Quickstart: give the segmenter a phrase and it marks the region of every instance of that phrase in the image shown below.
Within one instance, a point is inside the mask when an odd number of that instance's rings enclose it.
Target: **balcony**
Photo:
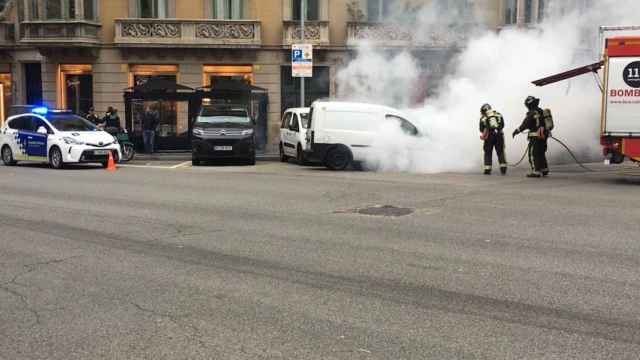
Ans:
[[[349,46],[354,46],[362,42],[368,42],[375,46],[386,47],[406,47],[439,48],[458,47],[463,45],[466,40],[468,32],[464,26],[454,29],[434,29],[428,32],[418,34],[413,32],[411,29],[401,24],[393,23],[367,22],[350,22],[347,26],[347,42]]]
[[[302,41],[302,33],[299,21],[285,21],[283,24],[283,39],[284,45],[290,45],[303,42],[317,46],[326,46],[330,45],[329,30],[329,21],[305,21],[304,41]]]
[[[20,43],[44,47],[75,47],[79,46],[84,47],[93,47],[100,44],[99,31],[101,26],[98,22],[83,20],[34,20],[20,22]]]
[[[200,47],[249,48],[256,48],[261,46],[261,22],[252,20],[197,20],[175,19],[115,19],[115,44],[120,47],[145,47],[196,48]]]
[[[4,22],[0,22],[0,47],[13,46],[15,41],[15,29],[13,23]]]

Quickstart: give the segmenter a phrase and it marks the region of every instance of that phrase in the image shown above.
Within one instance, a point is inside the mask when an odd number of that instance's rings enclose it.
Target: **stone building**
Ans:
[[[268,105],[261,121],[266,151],[273,151],[277,143],[281,113],[287,107],[299,105],[299,82],[291,78],[290,45],[302,41],[299,25],[301,0],[0,0],[0,82],[4,95],[1,108],[5,111],[12,104],[46,104],[52,107],[71,109],[83,115],[90,107],[102,114],[110,105],[120,109],[122,123],[135,135],[139,129],[135,113],[154,105],[162,115],[158,132],[160,149],[172,150],[188,144],[189,121],[185,103],[169,101],[133,103],[126,117],[123,96],[124,89],[157,77],[192,88],[215,86],[217,81],[226,80],[250,84],[265,89],[268,94]],[[448,62],[448,49],[459,45],[433,34],[418,42],[410,29],[388,19],[400,4],[422,5],[431,1],[399,0],[306,0],[308,9],[305,36],[306,42],[314,44],[314,77],[306,81],[307,105],[314,99],[336,95],[335,75],[353,54],[358,40],[369,40],[376,46],[393,51],[407,47],[421,53],[427,67]],[[496,28],[503,24],[509,11],[513,12],[515,21],[535,20],[538,13],[532,9],[531,15],[511,7],[511,0],[460,0],[463,5],[474,9],[475,21]],[[530,3],[540,7],[544,0],[515,0],[520,7]]]

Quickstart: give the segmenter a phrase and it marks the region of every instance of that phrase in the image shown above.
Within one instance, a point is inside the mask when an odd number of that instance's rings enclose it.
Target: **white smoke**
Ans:
[[[406,137],[396,126],[386,126],[379,129],[368,164],[382,170],[426,172],[459,171],[472,171],[480,168],[482,153],[478,130],[479,110],[482,104],[489,103],[506,117],[507,156],[510,162],[518,161],[526,147],[526,136],[520,135],[515,141],[511,139],[511,133],[521,122],[526,112],[523,102],[529,94],[541,98],[541,107],[552,109],[556,126],[554,136],[563,140],[584,159],[598,159],[601,94],[593,77],[588,75],[540,88],[532,85],[531,81],[578,66],[586,65],[599,60],[598,27],[602,25],[636,25],[640,22],[636,14],[640,13],[640,0],[597,0],[587,9],[562,9],[562,13],[552,7],[546,21],[535,28],[506,28],[498,32],[475,27],[471,33],[476,34],[463,45],[463,50],[448,61],[453,67],[445,76],[439,87],[421,105],[409,107],[410,102],[420,84],[420,64],[428,63],[428,59],[417,59],[408,50],[393,56],[366,43],[360,44],[358,56],[338,73],[339,96],[344,99],[373,101],[402,108],[425,136],[421,138]],[[433,32],[445,30],[451,35],[460,30],[459,25],[469,29],[469,24],[456,23],[461,18],[458,8],[450,14],[431,5],[414,14],[405,22],[417,21],[410,26],[424,39],[430,40]],[[568,161],[566,151],[551,141],[549,151],[550,161]]]

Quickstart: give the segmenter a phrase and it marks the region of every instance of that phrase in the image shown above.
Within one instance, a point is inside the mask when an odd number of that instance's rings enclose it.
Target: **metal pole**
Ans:
[[[301,12],[300,16],[301,20],[301,43],[304,44],[305,40],[305,28],[306,6],[306,0],[300,0],[301,2]],[[300,97],[301,107],[305,107],[305,79],[304,77],[300,77],[300,90],[301,88]]]

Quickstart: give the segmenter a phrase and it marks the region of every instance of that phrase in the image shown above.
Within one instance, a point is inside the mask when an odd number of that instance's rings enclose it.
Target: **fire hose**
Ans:
[[[571,149],[562,141],[552,136],[548,137],[554,140],[566,149],[566,150],[571,156],[576,163],[577,164],[582,168],[587,171],[592,172],[596,172],[596,170],[594,170],[588,167],[578,160],[577,158]],[[523,155],[522,156],[519,161],[514,164],[508,164],[512,167],[516,167],[519,166],[526,157],[529,152],[530,146],[532,145],[528,144]]]

